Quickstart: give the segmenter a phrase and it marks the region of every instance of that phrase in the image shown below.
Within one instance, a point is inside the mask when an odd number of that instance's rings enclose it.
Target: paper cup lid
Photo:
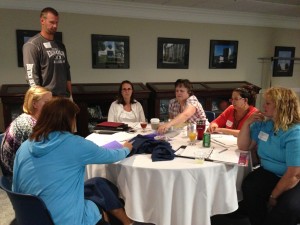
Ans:
[[[152,123],[159,123],[161,121],[157,118],[153,118],[149,121]]]

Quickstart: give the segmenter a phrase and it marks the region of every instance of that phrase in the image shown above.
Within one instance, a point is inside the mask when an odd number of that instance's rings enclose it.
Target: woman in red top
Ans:
[[[214,132],[218,132],[232,135],[237,136],[245,120],[253,113],[259,109],[254,107],[255,102],[256,98],[256,93],[252,86],[244,86],[246,87],[238,88],[234,89],[232,93],[232,98],[230,99],[231,105],[221,114],[214,120],[210,124],[208,128],[208,132],[212,133]]]

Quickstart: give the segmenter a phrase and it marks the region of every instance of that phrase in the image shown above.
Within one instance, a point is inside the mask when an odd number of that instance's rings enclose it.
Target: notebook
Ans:
[[[95,126],[102,127],[115,127],[113,128],[119,127],[125,125],[124,123],[114,122],[103,122],[99,123]]]
[[[94,128],[94,132],[101,133],[110,134],[121,131],[128,131],[130,129],[128,125],[124,123],[110,122],[100,122],[102,123],[98,123]]]

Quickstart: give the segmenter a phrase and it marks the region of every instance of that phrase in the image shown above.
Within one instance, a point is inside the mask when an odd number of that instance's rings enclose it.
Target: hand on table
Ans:
[[[212,133],[217,132],[218,125],[215,123],[210,123],[209,127],[207,128],[207,132]]]
[[[132,142],[126,141],[123,145],[123,147],[127,147],[129,150],[130,152],[132,150],[133,146],[132,147]]]
[[[166,123],[159,125],[157,132],[160,134],[163,134],[167,132],[170,127],[169,123]]]

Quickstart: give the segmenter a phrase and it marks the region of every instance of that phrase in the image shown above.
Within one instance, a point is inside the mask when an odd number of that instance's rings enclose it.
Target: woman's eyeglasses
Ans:
[[[239,98],[231,98],[230,97],[229,102],[238,101],[241,99],[245,99],[241,97]]]
[[[133,89],[131,88],[122,88],[122,91],[131,91]]]

